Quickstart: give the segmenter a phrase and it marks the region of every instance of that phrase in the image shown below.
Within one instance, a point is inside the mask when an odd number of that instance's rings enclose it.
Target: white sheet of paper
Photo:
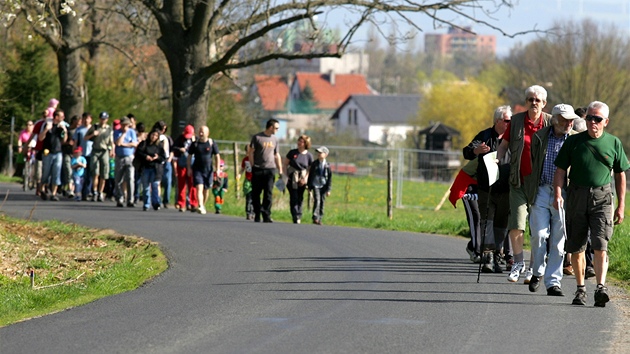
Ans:
[[[496,151],[487,154],[483,156],[483,163],[485,164],[488,174],[489,186],[493,185],[499,178],[499,173],[498,164],[495,162],[497,158],[497,153]]]

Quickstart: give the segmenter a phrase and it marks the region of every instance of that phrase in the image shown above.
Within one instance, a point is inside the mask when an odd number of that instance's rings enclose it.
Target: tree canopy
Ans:
[[[630,148],[630,125],[620,118],[630,109],[630,42],[627,35],[614,27],[597,25],[589,20],[581,22],[570,22],[556,23],[554,34],[534,41],[519,49],[514,49],[505,62],[510,82],[515,83],[521,93],[527,86],[538,84],[544,86],[548,91],[547,108],[549,112],[555,104],[566,103],[576,108],[583,107],[596,100],[604,102],[609,105],[611,118],[608,130],[621,138],[626,148]]]
[[[460,131],[460,138],[453,143],[453,149],[459,149],[468,144],[478,132],[493,125],[493,113],[496,108],[503,104],[500,98],[486,86],[474,80],[465,82],[457,81],[443,81],[431,87],[425,95],[417,122],[419,126],[427,126],[434,122],[440,122]]]

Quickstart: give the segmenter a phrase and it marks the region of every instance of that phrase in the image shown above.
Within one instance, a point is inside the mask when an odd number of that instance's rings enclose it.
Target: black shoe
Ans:
[[[586,267],[585,274],[585,279],[588,279],[596,276],[595,272],[593,267]]]
[[[575,297],[572,302],[573,305],[578,305],[585,306],[586,304],[586,300],[587,294],[586,296],[586,291],[582,289],[578,289],[575,294]]]
[[[481,271],[484,273],[492,273],[494,272],[493,265],[493,258],[494,258],[492,253],[486,253],[483,257],[482,267]]]
[[[500,260],[496,257],[494,257],[493,270],[494,273],[503,273],[503,269]]]
[[[168,209],[168,204],[166,203],[163,204],[164,209]]]
[[[273,223],[273,220],[270,218],[266,218],[262,221],[265,223]]]
[[[143,207],[143,211],[147,211],[148,209],[148,207],[144,206]]]
[[[256,215],[254,218],[254,222],[260,222],[261,220],[260,215]]]
[[[121,202],[117,202],[117,207],[122,207],[120,208],[124,207],[123,203]]]
[[[216,214],[221,214],[221,211],[220,210],[216,210],[215,213]]]
[[[536,292],[538,289],[540,285],[540,277],[534,276],[531,277],[529,284],[529,291],[532,292]]]
[[[547,295],[550,296],[564,296],[564,294],[559,286],[553,286],[547,289]]]
[[[595,291],[594,296],[595,303],[594,304],[595,307],[605,307],[606,303],[610,300],[609,296],[607,293],[607,287],[599,285]]]
[[[154,206],[153,204],[153,209],[157,211],[158,210],[160,210],[160,206],[159,204],[155,204]]]
[[[135,203],[127,203],[127,207],[131,207],[131,208],[135,207]]]
[[[55,195],[54,195],[50,197],[50,200],[53,201],[59,201],[59,198]]]

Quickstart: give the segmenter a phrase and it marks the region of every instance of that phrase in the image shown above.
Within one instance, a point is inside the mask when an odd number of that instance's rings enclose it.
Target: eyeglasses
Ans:
[[[526,100],[531,103],[537,102],[535,103],[541,103],[542,101],[542,100],[537,98],[531,97],[530,97]]]
[[[585,118],[586,121],[591,121],[597,123],[601,123],[605,118],[595,115],[587,115]]]
[[[511,119],[503,119],[503,122],[508,123],[512,122],[511,121]]]

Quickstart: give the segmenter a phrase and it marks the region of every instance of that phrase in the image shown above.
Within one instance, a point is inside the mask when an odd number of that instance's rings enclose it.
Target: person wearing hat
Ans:
[[[93,201],[104,202],[104,191],[106,182],[109,177],[110,169],[109,158],[114,157],[113,140],[113,133],[112,126],[106,123],[110,115],[106,112],[100,112],[99,117],[100,123],[92,126],[87,133],[84,139],[92,141],[92,152],[90,160],[90,175],[92,176],[93,196]]]
[[[74,185],[74,199],[77,201],[81,201],[81,192],[84,181],[85,171],[87,165],[87,161],[83,154],[83,149],[80,145],[74,149],[73,154],[71,161],[72,174],[72,178]]]
[[[330,195],[332,179],[332,172],[330,166],[326,160],[329,153],[329,148],[323,146],[316,149],[319,158],[312,163],[309,169],[308,181],[307,183],[309,190],[311,190],[313,194],[313,208],[312,219],[314,224],[321,225],[324,212],[324,206],[326,197]]]
[[[136,131],[131,126],[131,121],[128,117],[124,117],[120,120],[119,129],[115,130],[113,134],[115,149],[115,190],[114,194],[117,201],[117,206],[122,208],[125,204],[129,207],[135,207],[134,203],[135,171],[133,163],[135,150],[138,145],[138,141]]]
[[[584,279],[585,251],[590,230],[591,245],[594,252],[594,266],[597,285],[594,295],[594,307],[604,307],[610,299],[605,284],[608,265],[608,243],[613,233],[613,224],[617,225],[623,223],[624,217],[626,182],[625,171],[630,168],[630,164],[620,139],[603,131],[609,122],[609,106],[602,102],[594,101],[589,104],[586,118],[587,130],[567,138],[554,162],[557,167],[553,180],[554,194],[553,207],[558,210],[566,209],[566,222],[567,238],[565,248],[566,252],[571,254],[571,262],[573,266],[577,285],[577,289],[572,304],[577,305],[586,305],[586,291]],[[614,207],[611,183],[613,173],[617,200],[617,208]],[[562,190],[566,184],[567,172],[570,168],[566,205]]]
[[[532,293],[537,291],[543,277],[548,296],[564,296],[561,288],[562,272],[565,238],[565,229],[561,214],[558,210],[552,207],[554,195],[553,186],[553,180],[556,168],[554,163],[559,151],[570,134],[576,133],[572,130],[574,119],[579,118],[574,112],[573,107],[567,104],[558,104],[552,108],[551,125],[540,130],[533,135],[531,145],[532,172],[525,181],[525,190],[530,208],[530,221],[532,262],[531,266],[533,274],[529,283],[529,289]],[[563,189],[562,194],[566,197],[566,193]]]
[[[175,208],[182,212],[188,209],[196,211],[198,207],[197,191],[192,178],[193,177],[188,175],[187,168],[188,150],[189,148],[195,140],[194,127],[191,125],[186,125],[181,135],[177,137],[173,145],[173,150],[174,158],[173,162],[175,169],[177,184],[177,188]]]

